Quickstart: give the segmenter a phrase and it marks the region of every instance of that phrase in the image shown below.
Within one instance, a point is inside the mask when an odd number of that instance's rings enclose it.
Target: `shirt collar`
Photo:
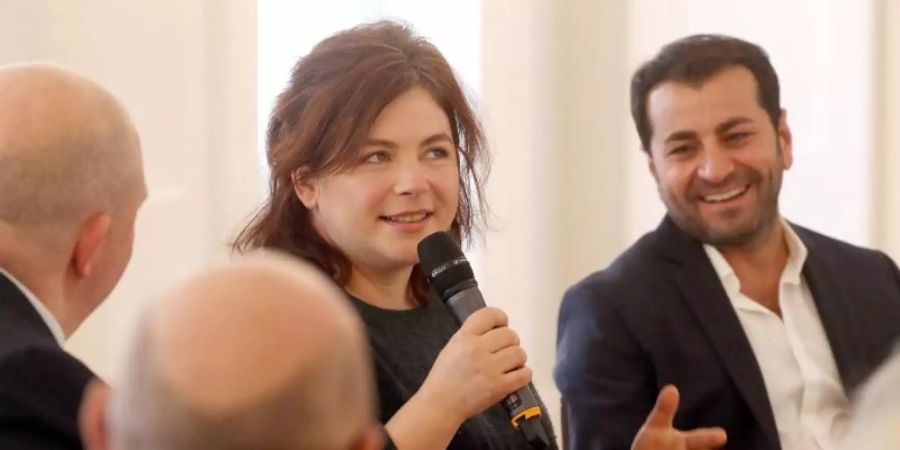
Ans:
[[[780,221],[783,227],[785,239],[789,252],[789,256],[782,274],[781,281],[785,283],[800,284],[802,272],[808,253],[807,248],[788,222],[782,218]],[[730,265],[718,249],[711,245],[704,243],[703,247],[718,277],[729,293],[740,292],[740,282]]]
[[[782,280],[787,283],[800,284],[803,267],[808,255],[808,249],[787,221],[782,219],[785,232],[785,238],[789,251],[789,257],[782,276]]]
[[[53,315],[33,293],[17,279],[0,266],[0,272],[10,280],[22,293],[37,312],[44,322],[60,347],[64,347],[65,343],[65,336],[59,323]]]

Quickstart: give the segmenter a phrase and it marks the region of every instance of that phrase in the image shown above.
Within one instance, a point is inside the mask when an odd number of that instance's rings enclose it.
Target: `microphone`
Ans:
[[[462,324],[469,315],[486,306],[484,299],[477,285],[470,265],[457,243],[446,232],[436,232],[423,239],[417,246],[421,269],[428,279],[430,286],[452,312],[458,323]],[[508,412],[512,426],[521,431],[533,449],[544,449],[549,447],[549,439],[540,418],[543,414],[532,384],[528,385],[505,397],[501,403]]]

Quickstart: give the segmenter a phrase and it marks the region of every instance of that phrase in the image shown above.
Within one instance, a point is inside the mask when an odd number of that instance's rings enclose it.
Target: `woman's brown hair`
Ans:
[[[278,97],[269,122],[267,137],[267,158],[271,173],[268,199],[233,242],[234,250],[244,251],[256,248],[273,248],[285,251],[314,263],[343,287],[350,280],[351,266],[345,255],[324,240],[313,226],[311,214],[296,197],[292,176],[310,179],[341,171],[354,162],[371,126],[383,108],[401,94],[415,87],[425,88],[447,115],[459,157],[460,194],[458,211],[449,231],[458,242],[468,239],[483,221],[483,183],[488,164],[483,132],[460,84],[446,60],[434,46],[411,30],[409,26],[389,21],[382,21],[342,31],[322,41],[294,67],[288,86]],[[410,280],[414,297],[424,302],[427,286],[417,265]]]

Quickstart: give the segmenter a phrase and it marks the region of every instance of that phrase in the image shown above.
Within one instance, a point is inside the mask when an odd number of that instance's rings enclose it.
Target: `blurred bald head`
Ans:
[[[347,301],[332,283],[311,266],[288,257],[257,253],[190,280],[153,307],[142,323],[120,387],[113,397],[111,423],[113,449],[185,449],[206,448],[229,449],[338,449],[361,448],[372,441],[375,420],[371,370],[362,327]]]
[[[0,221],[0,266],[30,289],[59,322],[66,336],[70,335],[110,292],[119,280],[131,256],[135,216],[146,195],[138,137],[126,112],[115,98],[103,88],[83,76],[50,64],[0,65]]]
[[[72,228],[94,211],[114,209],[130,195],[136,196],[143,187],[143,180],[138,138],[127,114],[115,98],[95,83],[70,71],[48,64],[27,64],[0,67],[0,193],[0,220],[12,225],[43,230]]]

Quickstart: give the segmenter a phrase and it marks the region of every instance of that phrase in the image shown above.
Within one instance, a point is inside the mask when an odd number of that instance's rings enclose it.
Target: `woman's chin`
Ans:
[[[382,267],[389,271],[406,270],[410,269],[419,262],[418,254],[414,250],[411,252],[406,251],[402,253],[394,253],[386,256],[383,261]]]

